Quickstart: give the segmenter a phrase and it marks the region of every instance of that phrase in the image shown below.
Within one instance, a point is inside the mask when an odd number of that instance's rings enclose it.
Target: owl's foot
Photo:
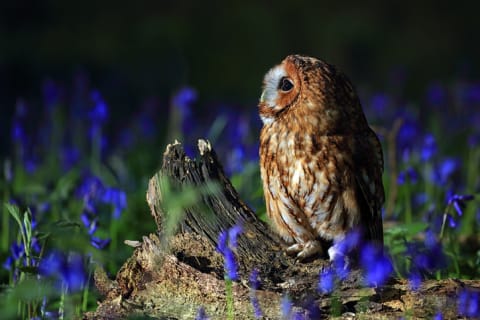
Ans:
[[[297,259],[301,261],[305,260],[306,259],[315,255],[320,255],[324,252],[323,251],[322,247],[319,241],[315,240],[310,240],[304,243],[297,243],[287,248],[286,253],[289,255],[296,255]]]

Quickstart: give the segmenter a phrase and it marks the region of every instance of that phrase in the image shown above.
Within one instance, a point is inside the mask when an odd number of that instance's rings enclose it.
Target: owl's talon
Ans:
[[[286,249],[286,254],[290,256],[293,256],[298,255],[303,249],[304,247],[305,246],[299,243],[297,243],[290,246]]]
[[[297,260],[302,261],[315,255],[323,253],[322,252],[322,248],[320,242],[316,240],[311,240],[304,243],[297,243],[287,248],[286,253],[289,255],[296,255]]]
[[[310,240],[303,245],[303,249],[297,255],[297,259],[301,261],[305,260],[306,259],[315,255],[318,255],[322,253],[322,247],[319,241],[315,240]]]

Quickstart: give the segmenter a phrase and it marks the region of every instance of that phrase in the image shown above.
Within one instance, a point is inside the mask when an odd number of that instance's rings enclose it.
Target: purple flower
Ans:
[[[425,162],[429,161],[437,154],[438,150],[438,149],[435,138],[432,134],[426,134],[424,138],[424,142],[422,147],[421,150],[421,160]]]
[[[209,320],[208,316],[206,314],[204,307],[199,307],[196,315],[195,320]]]
[[[422,280],[421,276],[416,272],[414,272],[410,275],[409,280],[409,285],[411,289],[412,290],[417,291],[420,287]]]
[[[443,316],[441,312],[440,311],[435,314],[433,319],[436,320],[443,320]]]
[[[458,215],[461,217],[466,206],[466,202],[474,199],[474,195],[462,195],[454,194],[450,196],[449,195],[447,205],[452,205],[455,209]]]
[[[87,175],[80,186],[77,190],[77,197],[83,199],[84,206],[84,210],[81,216],[81,219],[88,232],[91,237],[91,245],[98,249],[103,249],[110,241],[110,239],[101,239],[92,235],[97,231],[99,218],[97,216],[102,208],[101,204],[110,205],[113,209],[111,218],[118,219],[121,213],[127,206],[127,200],[125,192],[117,188],[112,188],[104,186],[103,182],[97,177]]]
[[[412,260],[412,273],[416,272],[420,275],[433,272],[440,269],[444,268],[447,264],[447,260],[445,255],[443,251],[442,243],[438,240],[431,230],[427,230],[425,234],[425,239],[423,245],[416,243],[407,243],[407,251]]]
[[[8,256],[7,258],[2,265],[3,268],[10,271],[12,270],[12,265],[13,267],[14,260],[12,256]]]
[[[80,159],[80,154],[79,150],[75,147],[64,146],[61,150],[60,156],[62,165],[62,168],[66,171],[70,170],[75,164],[77,164]]]
[[[228,238],[230,247],[233,249],[238,247],[237,239],[238,235],[242,233],[243,231],[243,230],[242,226],[237,224],[230,228],[228,232]]]
[[[195,102],[197,99],[197,93],[193,88],[187,87],[183,87],[185,88],[180,89],[172,99],[172,104],[176,107],[178,107],[182,112],[184,117],[190,115],[190,108],[191,104]]]
[[[55,274],[60,272],[61,269],[65,263],[65,257],[61,252],[57,251],[52,251],[41,260],[38,269],[40,274],[47,277]]]
[[[259,273],[257,269],[253,269],[253,270],[250,275],[249,280],[250,283],[250,287],[255,290],[258,290],[260,286],[260,280]]]
[[[406,184],[407,180],[413,184],[417,183],[419,179],[419,176],[417,171],[412,167],[408,167],[405,171],[401,171],[398,176],[397,179],[397,183],[400,185]]]
[[[238,275],[237,264],[234,253],[233,252],[230,248],[228,248],[223,252],[225,263],[224,261],[224,266],[226,271],[226,275],[229,279],[234,281],[238,280]]]
[[[390,275],[393,271],[393,267],[389,259],[385,255],[382,248],[371,243],[367,243],[361,250],[361,263],[365,276],[365,280],[368,286],[380,286],[384,284],[388,279]]]
[[[69,292],[80,291],[86,284],[87,279],[86,275],[83,257],[78,253],[70,253],[68,256],[58,251],[53,251],[43,258],[40,262],[38,270],[39,270],[39,274],[48,277],[52,277],[57,280],[57,284],[60,286],[66,287]]]
[[[457,303],[458,307],[458,311],[459,315],[469,317],[475,318],[476,317],[480,317],[480,297],[479,292],[466,288],[459,294]]]
[[[431,179],[433,182],[439,185],[447,185],[451,180],[453,175],[459,170],[460,166],[460,160],[453,158],[447,158],[438,164],[432,174]]]
[[[377,93],[379,94],[374,94],[371,99],[370,104],[372,111],[378,114],[384,113],[390,103],[391,103],[389,97],[384,93]]]
[[[101,250],[105,248],[111,241],[111,239],[107,238],[106,239],[102,239],[92,235],[90,238],[90,241],[93,247],[94,247]]]
[[[101,201],[106,204],[111,204],[113,207],[113,211],[112,215],[114,219],[118,219],[119,218],[122,211],[126,208],[127,204],[127,200],[125,192],[122,191],[116,188],[106,188],[102,194],[101,197]]]
[[[318,285],[318,291],[325,294],[329,294],[333,292],[335,283],[335,276],[334,271],[330,268],[326,268],[320,273],[320,277]]]
[[[250,289],[250,299],[254,310],[254,314],[256,318],[261,318],[262,316],[262,312],[256,292],[260,286],[260,281],[259,274],[257,269],[253,269],[253,270],[250,275],[249,279],[251,291]]]
[[[224,231],[219,234],[218,240],[217,249],[224,257],[224,265],[227,277],[232,280],[238,280],[237,264],[233,250],[234,250],[238,247],[237,240],[238,235],[242,232],[241,226],[237,225],[231,227],[228,231]]]
[[[289,297],[285,295],[285,296],[282,297],[281,302],[281,311],[282,319],[291,319],[291,317],[293,309],[293,304],[289,298]]]
[[[420,134],[421,130],[419,125],[415,122],[411,120],[406,120],[403,124],[398,133],[397,138],[397,144],[401,154],[407,151],[411,151],[412,147]]]
[[[108,117],[108,108],[106,103],[103,99],[99,91],[95,90],[91,92],[91,98],[94,104],[93,108],[92,109],[89,114],[89,117],[93,124],[94,123],[99,124],[104,122]]]

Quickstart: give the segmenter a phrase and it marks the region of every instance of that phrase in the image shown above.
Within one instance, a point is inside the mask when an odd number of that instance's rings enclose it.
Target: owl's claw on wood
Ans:
[[[319,241],[315,240],[311,240],[304,243],[297,243],[287,248],[286,253],[289,255],[296,255],[297,260],[302,261],[303,261],[315,255],[321,255],[323,250],[321,245]]]

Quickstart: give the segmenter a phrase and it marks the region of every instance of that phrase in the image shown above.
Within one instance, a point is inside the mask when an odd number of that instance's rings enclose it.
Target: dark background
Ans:
[[[22,97],[34,106],[40,105],[42,82],[49,78],[67,87],[71,87],[74,75],[79,72],[87,74],[93,87],[98,88],[115,111],[114,118],[128,117],[146,97],[156,96],[166,99],[172,91],[183,85],[189,85],[199,90],[200,106],[207,108],[209,104],[220,102],[241,106],[254,106],[259,96],[262,77],[269,68],[291,53],[302,53],[322,58],[344,70],[356,84],[367,84],[378,91],[387,85],[395,85],[395,77],[404,77],[406,87],[401,88],[413,97],[421,97],[428,83],[435,81],[448,82],[460,77],[478,77],[480,51],[478,14],[480,7],[479,2],[455,1],[448,4],[437,1],[381,1],[375,2],[353,1],[240,1],[228,3],[224,1],[129,1],[122,4],[118,1],[58,1],[11,0],[0,2],[0,155],[8,150],[9,126],[17,98]]]

